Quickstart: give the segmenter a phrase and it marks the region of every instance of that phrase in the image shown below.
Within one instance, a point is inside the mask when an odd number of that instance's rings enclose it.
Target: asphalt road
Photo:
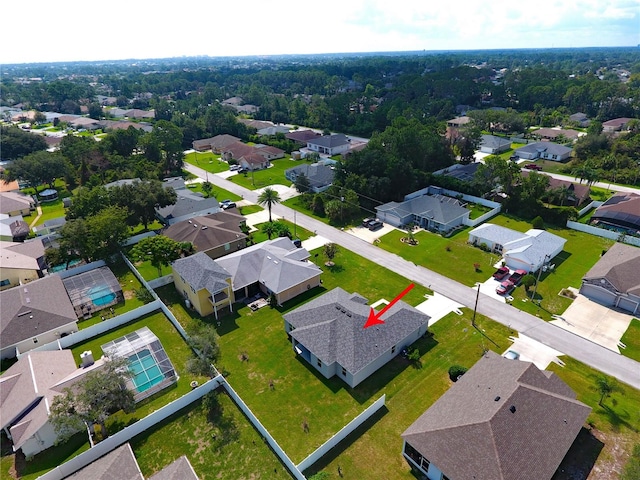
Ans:
[[[533,339],[576,359],[635,388],[640,390],[640,363],[616,353],[588,340],[483,294],[480,294],[477,308],[478,312]],[[295,220],[297,224],[330,240],[335,243],[403,276],[414,282],[423,285],[472,309],[476,300],[476,290],[399,257],[350,234],[344,232],[282,205],[278,204],[272,207],[273,214],[283,217],[291,221]],[[208,175],[209,181],[220,187],[242,196],[246,200],[257,203],[257,194],[216,175]],[[189,164],[185,164],[186,170],[205,179],[205,171]]]
[[[640,189],[621,185],[611,184],[607,182],[595,182],[592,186],[606,189],[612,191],[628,193],[633,193],[640,194]],[[579,182],[579,180],[572,176],[554,173],[546,172],[540,172],[557,179],[572,182]]]

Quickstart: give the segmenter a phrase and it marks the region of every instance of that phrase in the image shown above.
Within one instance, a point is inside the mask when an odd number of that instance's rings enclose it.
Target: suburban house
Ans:
[[[21,215],[10,216],[4,213],[0,213],[0,240],[11,242],[22,242],[27,238],[30,232],[29,224],[24,221]]]
[[[499,154],[508,150],[511,148],[511,144],[510,140],[502,137],[498,137],[493,135],[482,135],[480,144],[479,148],[480,152],[490,154]]]
[[[202,316],[206,316],[212,313],[218,318],[218,311],[227,307],[232,310],[235,297],[231,282],[231,274],[204,252],[199,252],[194,255],[176,260],[172,265],[175,289],[187,300],[187,305],[192,307]]]
[[[127,480],[145,480],[140,470],[138,462],[129,443],[125,443],[69,476],[64,480],[82,480],[86,479],[99,480],[112,480],[116,479]],[[170,464],[165,467],[148,478],[148,480],[199,480],[187,457],[183,455]]]
[[[0,192],[0,213],[10,216],[19,216],[17,215],[28,216],[35,208],[35,202],[32,197],[18,192]]]
[[[309,252],[303,248],[297,248],[289,238],[281,237],[257,244],[227,255],[216,260],[218,264],[231,274],[233,291],[236,299],[253,296],[261,292],[265,295],[274,295],[279,305],[310,289],[320,285],[320,276],[322,272],[315,264],[308,260],[310,256]]]
[[[480,360],[461,377],[403,433],[403,456],[415,472],[431,480],[456,479],[504,479],[537,480],[552,478],[583,426],[592,409],[576,399],[576,393],[552,372],[539,370],[533,363],[506,359],[489,350]]]
[[[63,336],[77,331],[77,318],[72,304],[68,296],[61,278],[56,275],[51,275],[14,288],[7,289],[0,292],[0,303],[2,307],[2,315],[0,315],[0,359],[16,357],[17,352],[23,353],[41,345],[54,341]]]
[[[568,140],[573,141],[577,140],[580,135],[580,132],[570,129],[548,128],[540,128],[531,132],[531,136],[536,137],[543,140],[548,140],[553,141],[562,136]]]
[[[522,269],[528,272],[533,272],[546,265],[563,250],[566,239],[543,230],[531,229],[523,233],[490,223],[484,223],[469,232],[469,242],[475,246],[483,246],[490,251],[501,254],[506,265],[512,269]]]
[[[607,121],[602,123],[603,131],[605,133],[612,133],[621,131],[626,129],[629,122],[634,119],[630,118],[622,117],[623,118],[618,118]]]
[[[435,175],[441,175],[450,177],[455,178],[461,181],[466,182],[470,182],[474,179],[476,171],[478,170],[478,167],[483,164],[479,162],[472,162],[474,163],[464,164],[457,163],[444,169],[437,171],[432,173]]]
[[[193,149],[197,151],[205,151],[210,150],[215,153],[219,153],[223,150],[229,145],[235,142],[240,142],[240,138],[225,134],[209,138],[196,140],[192,142]]]
[[[284,315],[285,330],[291,339],[295,352],[316,369],[326,378],[337,376],[351,387],[355,387],[395,357],[406,347],[412,344],[426,333],[428,322],[430,317],[401,301],[393,305],[384,315],[384,323],[363,329],[372,308],[367,304],[368,300],[356,293],[351,294],[338,287]]]
[[[350,145],[350,140],[343,134],[332,134],[330,135],[318,136],[307,140],[307,146],[308,150],[329,156],[332,156],[348,152]]]
[[[191,242],[197,251],[205,253],[210,257],[214,259],[246,247],[247,243],[247,235],[242,231],[241,227],[246,224],[245,217],[239,214],[236,208],[232,208],[211,215],[194,217],[192,219],[175,223],[162,230],[161,234],[178,242]]]
[[[546,159],[544,160],[562,161],[567,159],[571,156],[572,149],[568,147],[550,142],[546,141],[542,142],[531,143],[515,150],[514,155],[522,159],[529,160]]]
[[[587,127],[590,123],[590,121],[585,113],[579,112],[578,112],[569,116],[569,121],[577,124],[581,127]]]
[[[213,197],[205,198],[202,194],[185,189],[176,189],[177,199],[175,204],[170,205],[156,209],[156,216],[160,222],[166,225],[171,225],[178,222],[190,219],[197,216],[203,216],[213,214],[220,211],[220,206],[218,201]]]
[[[44,257],[45,248],[41,239],[35,239],[24,243],[0,241],[0,290],[4,290],[19,285],[27,283],[42,277],[46,268],[46,263]]]
[[[255,151],[262,156],[267,160],[273,160],[277,159],[284,158],[285,154],[285,151],[274,146],[261,144],[258,144],[254,146]]]
[[[256,152],[252,152],[238,158],[238,164],[243,168],[250,171],[266,169],[270,166],[270,161],[260,154]]]
[[[261,120],[257,120],[248,118],[237,118],[238,122],[252,128],[255,128],[258,133],[262,129],[272,127],[275,125],[273,122]]]
[[[71,350],[55,350],[53,351],[35,351],[26,353],[0,376],[0,388],[2,395],[0,399],[1,419],[2,428],[12,442],[14,451],[21,449],[25,456],[29,457],[54,445],[58,436],[49,420],[49,410],[54,398],[63,390],[57,386],[78,369]]]
[[[290,181],[295,183],[300,175],[306,176],[309,181],[310,191],[316,193],[322,192],[328,189],[332,184],[336,170],[330,166],[317,163],[311,164],[306,163],[292,168],[287,169],[285,172],[285,177]]]
[[[590,222],[591,224],[609,229],[632,234],[636,234],[640,233],[640,195],[633,193],[616,193],[600,206],[596,210],[592,216]]]
[[[640,248],[616,242],[586,274],[583,278],[580,293],[589,298],[600,303],[618,308],[637,314],[640,310]]]
[[[585,184],[572,182],[551,177],[549,177],[549,185],[546,192],[551,192],[558,189],[567,189],[567,195],[563,202],[563,206],[579,206],[591,200],[590,195],[590,187]],[[528,176],[530,172],[522,169],[521,175],[524,177]]]
[[[285,138],[293,141],[301,145],[305,145],[306,147],[308,141],[315,139],[321,136],[320,134],[312,130],[306,129],[304,130],[296,130],[285,134]]]
[[[273,125],[264,127],[257,130],[257,134],[259,135],[274,136],[280,133],[284,134],[289,133],[290,129],[289,127],[282,125]]]
[[[245,155],[249,155],[255,153],[255,148],[252,146],[242,142],[238,141],[229,144],[221,151],[222,155],[222,159],[228,161],[233,159],[238,160]]]
[[[450,128],[459,128],[463,126],[468,124],[471,120],[471,118],[467,116],[461,116],[447,121],[447,127]]]
[[[413,197],[411,194],[406,196],[404,202],[390,202],[376,207],[377,218],[381,221],[400,228],[412,223],[424,229],[442,232],[447,232],[469,220],[470,210],[463,206],[458,199],[438,194],[431,195],[425,194]]]

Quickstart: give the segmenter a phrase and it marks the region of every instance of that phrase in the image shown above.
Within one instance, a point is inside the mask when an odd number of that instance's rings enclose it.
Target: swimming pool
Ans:
[[[115,300],[116,296],[116,293],[112,291],[107,285],[92,287],[87,293],[87,295],[91,300],[94,305],[99,306],[107,305]]]
[[[155,359],[147,348],[129,357],[129,366],[133,374],[132,381],[137,391],[141,393],[161,382],[165,378]]]

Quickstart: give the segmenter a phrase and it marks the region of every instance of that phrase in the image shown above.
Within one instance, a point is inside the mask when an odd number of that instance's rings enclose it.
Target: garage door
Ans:
[[[604,289],[591,285],[583,285],[580,291],[583,295],[599,303],[606,305],[615,305],[616,295]]]
[[[638,306],[638,302],[635,302],[629,299],[621,298],[618,305],[619,308],[635,313],[637,310]]]

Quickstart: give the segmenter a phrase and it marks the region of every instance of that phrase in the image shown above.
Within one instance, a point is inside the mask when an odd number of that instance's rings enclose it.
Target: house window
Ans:
[[[391,350],[391,353],[394,354],[395,354],[396,350],[396,345],[394,345]]]
[[[230,243],[228,243],[224,245],[224,250],[226,251],[230,250],[231,246]]]
[[[346,376],[346,368],[344,367],[343,366],[341,372],[343,376]]]
[[[317,359],[317,366],[321,368],[322,367],[322,363],[320,359]]]
[[[495,244],[494,249],[495,252],[501,253],[503,250],[503,246],[500,244]]]
[[[3,286],[9,285],[10,284],[10,280],[9,279],[5,279],[0,281],[0,287]]]

